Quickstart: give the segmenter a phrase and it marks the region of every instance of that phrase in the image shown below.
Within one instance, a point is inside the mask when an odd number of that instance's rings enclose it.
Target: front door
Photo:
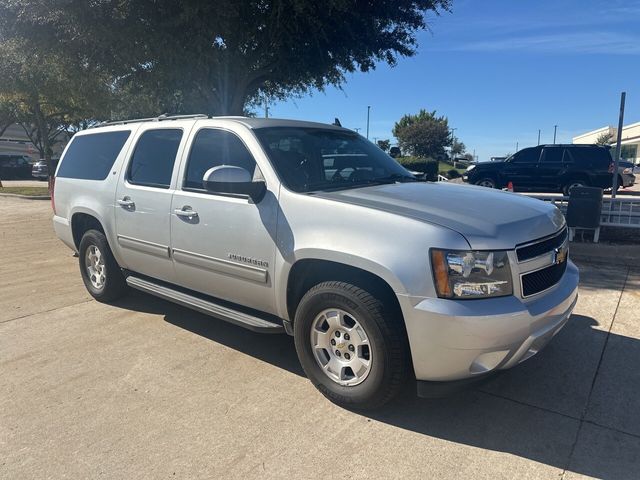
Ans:
[[[135,147],[126,166],[121,173],[121,180],[118,184],[115,202],[115,215],[117,238],[120,255],[127,269],[162,280],[172,281],[176,278],[170,254],[170,217],[171,199],[175,182],[173,175],[175,161],[188,133],[172,125],[172,128],[153,128],[141,127]]]
[[[503,186],[507,186],[509,182],[512,182],[515,191],[520,191],[535,190],[537,182],[537,173],[538,163],[542,147],[534,147],[521,150],[512,156],[505,164],[502,173],[502,182]]]
[[[203,174],[212,167],[220,165],[231,165],[246,168],[256,179],[262,174],[252,154],[238,134],[224,129],[204,127],[193,133],[192,147],[185,164],[181,169],[178,187],[174,194],[171,209],[172,251],[176,272],[176,278],[179,285],[235,303],[248,305],[269,313],[275,313],[273,283],[273,274],[276,238],[276,226],[278,207],[277,194],[268,189],[275,187],[267,182],[267,193],[259,203],[254,204],[247,196],[212,194],[203,189]]]

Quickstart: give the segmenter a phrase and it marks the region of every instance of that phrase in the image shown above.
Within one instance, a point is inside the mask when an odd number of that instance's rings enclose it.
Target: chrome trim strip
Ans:
[[[199,268],[212,271],[216,273],[232,276],[260,283],[267,283],[267,270],[254,266],[241,264],[222,259],[216,258],[179,249],[172,249],[172,254],[175,261]]]
[[[563,243],[562,245],[568,241],[568,232],[567,227],[563,227],[560,231],[546,237],[541,238],[537,240],[516,246],[515,250],[516,254],[516,259],[518,264],[525,264],[539,259],[547,255],[555,249],[551,249],[544,253],[535,257],[530,258],[522,261],[518,260],[518,252],[520,249],[535,245],[555,238],[562,235],[563,233],[567,235],[567,239]]]
[[[170,258],[170,251],[168,246],[135,238],[122,235],[117,235],[117,239],[118,243],[121,247],[165,258]]]

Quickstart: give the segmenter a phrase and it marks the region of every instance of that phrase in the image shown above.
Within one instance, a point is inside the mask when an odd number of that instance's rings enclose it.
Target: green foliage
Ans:
[[[596,144],[605,146],[611,144],[613,141],[613,134],[609,132],[605,132],[598,136],[596,140]]]
[[[394,66],[399,57],[413,56],[416,51],[416,34],[426,27],[427,14],[449,10],[451,0],[408,0],[382,1],[358,0],[327,0],[320,2],[309,0],[192,0],[184,2],[169,0],[86,1],[82,0],[0,0],[0,30],[28,36],[42,45],[55,45],[82,64],[110,74],[115,88],[145,98],[141,105],[134,105],[136,111],[199,112],[214,114],[242,114],[245,108],[260,97],[280,98],[343,83],[346,73],[372,71],[380,61]]]
[[[448,170],[446,173],[447,178],[452,179],[459,178],[461,177],[461,173],[456,169],[455,168]]]
[[[462,142],[456,137],[454,137],[452,141],[451,147],[451,151],[452,157],[454,157],[463,154],[466,150],[466,145]]]
[[[425,173],[425,178],[429,181],[437,181],[439,162],[431,158],[409,157],[400,157],[396,159],[404,168],[411,171]]]
[[[377,143],[378,147],[384,151],[387,152],[390,150],[391,144],[390,140],[386,139],[384,140],[378,140]]]
[[[414,156],[423,157],[441,158],[445,156],[445,148],[451,145],[452,141],[449,131],[448,121],[446,117],[441,116],[437,116],[435,111],[429,112],[423,109],[418,114],[412,115],[409,114],[402,117],[395,125],[393,129],[393,134],[398,140],[401,148]]]

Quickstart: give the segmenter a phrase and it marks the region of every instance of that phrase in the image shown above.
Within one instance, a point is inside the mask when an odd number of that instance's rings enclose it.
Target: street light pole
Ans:
[[[368,106],[367,109],[367,120],[366,135],[367,140],[369,137],[370,116],[370,112],[371,106]]]
[[[556,144],[556,139],[557,129],[558,125],[554,125],[554,136],[553,143]]]
[[[622,133],[624,121],[624,112],[625,108],[626,92],[622,92],[621,97],[619,119],[618,129],[614,163],[613,176],[613,180],[611,196],[612,198],[616,198],[616,194],[618,186],[618,173],[621,150]]]
[[[541,129],[539,129],[538,132],[538,142],[537,144],[539,147],[540,143]]]

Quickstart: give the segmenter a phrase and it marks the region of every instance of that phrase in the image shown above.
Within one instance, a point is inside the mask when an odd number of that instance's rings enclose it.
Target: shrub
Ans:
[[[438,171],[438,162],[435,160],[430,158],[410,157],[401,157],[396,159],[402,166],[408,170],[420,172],[425,174],[425,179],[429,181],[437,181]]]
[[[446,174],[447,178],[452,179],[458,178],[462,176],[461,175],[458,170],[454,169],[447,170]]]

